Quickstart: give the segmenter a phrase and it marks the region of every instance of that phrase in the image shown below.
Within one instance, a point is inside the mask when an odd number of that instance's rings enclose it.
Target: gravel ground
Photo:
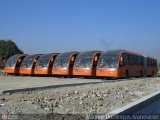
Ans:
[[[6,113],[20,115],[25,114],[25,116],[20,116],[24,119],[28,118],[27,114],[29,114],[30,119],[36,118],[35,117],[35,115],[39,115],[40,119],[52,118],[61,120],[65,118],[66,119],[85,119],[84,115],[87,115],[95,113],[100,114],[105,114],[115,109],[123,106],[127,104],[128,103],[133,102],[142,97],[160,89],[160,78],[141,78],[133,80],[131,78],[127,81],[113,82],[94,84],[79,86],[71,87],[67,87],[52,89],[42,90],[38,90],[30,92],[23,92],[11,94],[1,94],[0,97],[0,113]],[[50,116],[47,115],[49,114]]]
[[[117,108],[121,107],[142,97],[159,89],[160,83],[160,78],[142,78],[140,79],[132,80],[109,83],[94,84],[67,88],[62,88],[43,90],[36,91],[11,94],[1,94],[0,97],[0,113],[7,113],[5,112],[12,114],[44,114],[56,113],[54,117],[59,114],[69,115],[72,114],[78,114],[83,115],[96,113],[99,114],[104,114],[109,112]]]

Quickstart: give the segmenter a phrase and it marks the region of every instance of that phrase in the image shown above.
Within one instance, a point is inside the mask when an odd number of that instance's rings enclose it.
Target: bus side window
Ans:
[[[125,54],[121,55],[123,56],[123,65],[127,65],[128,63],[127,55]]]

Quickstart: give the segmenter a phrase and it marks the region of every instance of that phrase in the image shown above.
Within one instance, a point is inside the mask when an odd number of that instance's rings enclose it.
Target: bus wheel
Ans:
[[[125,73],[125,78],[129,78],[129,71],[127,69]]]
[[[153,70],[152,73],[152,77],[156,76],[155,75]]]
[[[143,77],[143,71],[141,69],[140,73],[140,77]]]

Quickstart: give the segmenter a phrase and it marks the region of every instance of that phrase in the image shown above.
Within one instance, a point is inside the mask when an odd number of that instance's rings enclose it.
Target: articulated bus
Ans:
[[[86,51],[88,52],[83,52],[78,55],[74,63],[73,71],[73,75],[76,76],[84,76],[84,77],[86,76],[91,77],[95,77],[96,75],[96,70],[97,62],[101,53],[101,51]]]
[[[25,58],[22,63],[20,67],[20,74],[23,75],[34,75],[34,70],[37,60],[41,55],[42,54],[36,54],[34,55],[30,55]]]
[[[34,70],[34,74],[37,75],[51,75],[52,74],[52,70],[53,64],[55,60],[55,59],[59,53],[51,53],[49,54],[41,55],[38,59]]]
[[[3,71],[4,73],[9,74],[13,74],[18,75],[19,74],[20,66],[23,60],[27,55],[25,54],[19,54],[15,55],[9,58],[6,63],[5,66],[4,70]]]
[[[97,65],[96,76],[103,77],[115,78],[119,78],[126,77],[124,78],[133,77],[141,77],[145,75],[144,62],[144,56],[140,54],[124,50],[113,50],[111,51],[103,52],[100,57]]]
[[[158,71],[158,67],[157,60],[154,58],[146,56],[144,56],[145,58],[144,62],[144,66],[145,72],[144,70],[145,76],[156,76]]]
[[[52,74],[55,75],[72,76],[73,74],[73,68],[74,62],[76,58],[79,53],[80,52],[64,52],[66,53],[62,53],[57,56],[53,65]]]

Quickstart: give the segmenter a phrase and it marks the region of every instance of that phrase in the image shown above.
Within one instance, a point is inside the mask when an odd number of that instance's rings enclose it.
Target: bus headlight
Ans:
[[[111,68],[111,71],[114,72],[118,69],[115,68]]]
[[[66,67],[62,69],[65,71],[68,69]]]
[[[86,68],[87,71],[91,70],[89,69],[91,68]]]

